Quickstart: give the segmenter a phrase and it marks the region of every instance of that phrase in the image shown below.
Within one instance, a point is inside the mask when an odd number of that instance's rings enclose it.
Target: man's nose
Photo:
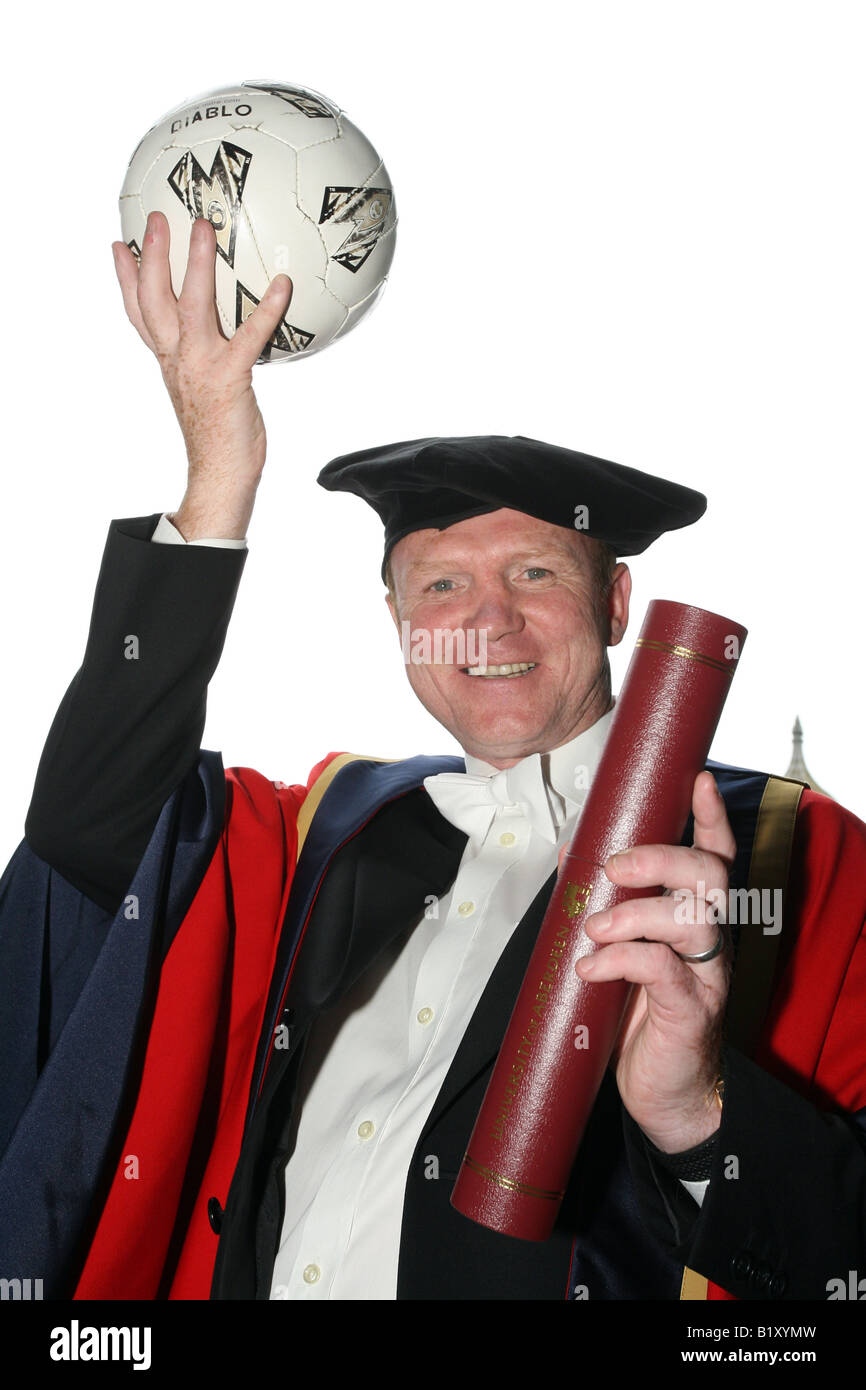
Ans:
[[[519,597],[505,584],[488,585],[476,595],[476,601],[471,614],[467,619],[466,625],[487,632],[487,642],[495,642],[504,638],[513,633],[521,631],[526,623],[520,608]]]

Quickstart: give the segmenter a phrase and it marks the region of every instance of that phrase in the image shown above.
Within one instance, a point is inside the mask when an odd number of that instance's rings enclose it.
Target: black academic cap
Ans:
[[[572,530],[577,529],[610,545],[618,557],[642,553],[661,533],[691,524],[705,512],[706,498],[697,491],[629,467],[562,447],[522,437],[473,436],[419,439],[370,448],[336,458],[323,468],[317,480],[326,490],[350,492],[366,500],[379,514],[386,528],[383,573],[392,547],[411,531],[429,528],[443,529],[458,521],[506,507]]]

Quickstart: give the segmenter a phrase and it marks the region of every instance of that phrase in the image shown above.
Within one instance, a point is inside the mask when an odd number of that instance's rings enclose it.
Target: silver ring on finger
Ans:
[[[727,943],[727,936],[723,925],[718,923],[718,938],[714,945],[704,952],[696,954],[687,954],[674,950],[675,954],[683,961],[689,963],[705,963],[714,959],[725,950]]]

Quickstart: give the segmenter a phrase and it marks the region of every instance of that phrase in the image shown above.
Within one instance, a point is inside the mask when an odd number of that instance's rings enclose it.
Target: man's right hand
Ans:
[[[222,335],[215,303],[216,236],[209,222],[199,218],[192,225],[188,264],[179,298],[173,294],[169,266],[169,226],[164,214],[153,212],[148,218],[139,266],[126,243],[113,242],[115,265],[129,319],[158,360],[185,440],[189,463],[187,492],[172,521],[187,541],[202,537],[244,537],[267,453],[265,427],[252,387],[252,368],[286,312],[293,288],[287,275],[276,276],[257,307],[229,340]]]

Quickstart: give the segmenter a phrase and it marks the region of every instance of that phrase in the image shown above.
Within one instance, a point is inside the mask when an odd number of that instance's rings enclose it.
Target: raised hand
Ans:
[[[157,358],[184,437],[189,463],[187,492],[173,522],[188,541],[200,536],[244,536],[267,453],[265,427],[252,387],[252,367],[287,311],[293,287],[285,274],[275,277],[259,304],[228,340],[221,331],[215,297],[216,238],[211,224],[200,218],[192,226],[188,264],[180,295],[173,295],[169,266],[169,226],[163,214],[155,212],[149,214],[139,267],[130,249],[122,241],[113,244],[116,269],[128,318]]]

